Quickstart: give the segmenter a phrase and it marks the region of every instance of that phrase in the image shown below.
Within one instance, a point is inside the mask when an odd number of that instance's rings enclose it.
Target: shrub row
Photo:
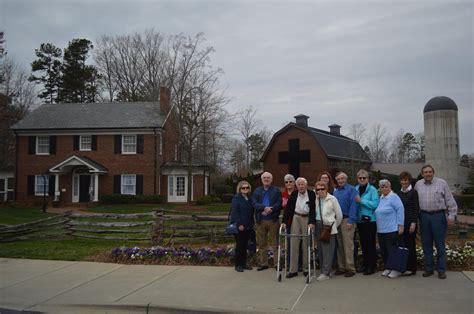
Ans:
[[[111,195],[103,195],[99,197],[99,202],[103,204],[156,204],[165,202],[165,197],[161,195],[129,195],[113,194]]]

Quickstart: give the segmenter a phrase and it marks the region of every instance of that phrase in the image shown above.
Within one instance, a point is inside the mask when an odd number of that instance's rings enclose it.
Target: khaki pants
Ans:
[[[273,252],[277,243],[276,242],[278,237],[279,225],[278,221],[263,220],[256,224],[256,237],[258,248],[258,262],[259,266],[268,266],[268,258],[267,251],[269,247]]]
[[[302,217],[294,214],[291,227],[291,235],[302,235],[306,236],[302,238],[296,236],[292,236],[290,240],[291,241],[290,266],[290,272],[294,273],[298,272],[298,261],[300,244],[300,240],[302,239],[302,261],[303,271],[308,271],[308,238],[306,237],[308,228],[308,217]]]
[[[355,272],[354,255],[354,235],[356,227],[353,223],[351,230],[347,229],[348,218],[343,218],[342,222],[338,228],[337,241],[337,251],[338,265],[338,269],[342,271],[346,271]]]

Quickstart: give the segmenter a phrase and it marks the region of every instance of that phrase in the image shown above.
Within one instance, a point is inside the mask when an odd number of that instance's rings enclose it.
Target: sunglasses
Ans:
[[[288,183],[293,183],[293,181],[285,181],[286,185]]]
[[[368,178],[366,177],[359,177],[358,179],[359,179],[363,180],[364,178],[364,180]]]
[[[327,189],[324,188],[318,188],[320,189],[316,189],[316,191],[323,191]]]
[[[247,190],[250,188],[248,186],[244,187],[240,187],[242,188],[240,189]]]

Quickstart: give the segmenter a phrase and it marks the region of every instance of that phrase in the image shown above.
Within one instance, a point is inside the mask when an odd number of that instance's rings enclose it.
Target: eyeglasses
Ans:
[[[271,179],[271,177],[264,177],[261,179]]]
[[[390,188],[387,186],[380,186],[381,189]]]
[[[248,186],[244,187],[240,187],[242,188],[240,189],[247,190],[250,188]]]
[[[360,177],[357,179],[363,180],[367,179],[367,177]]]
[[[323,191],[327,189],[324,188],[318,188],[320,189],[316,189],[316,191]]]
[[[285,184],[289,183],[293,183],[293,181],[285,181]]]

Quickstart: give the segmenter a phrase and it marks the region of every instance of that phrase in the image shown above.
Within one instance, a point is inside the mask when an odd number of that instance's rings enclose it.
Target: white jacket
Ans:
[[[323,224],[330,225],[335,222],[332,226],[331,234],[338,234],[337,227],[341,224],[343,217],[342,211],[338,202],[336,198],[332,195],[328,193],[323,204],[321,211]],[[319,198],[317,195],[316,200],[316,217],[320,210],[319,205]]]

